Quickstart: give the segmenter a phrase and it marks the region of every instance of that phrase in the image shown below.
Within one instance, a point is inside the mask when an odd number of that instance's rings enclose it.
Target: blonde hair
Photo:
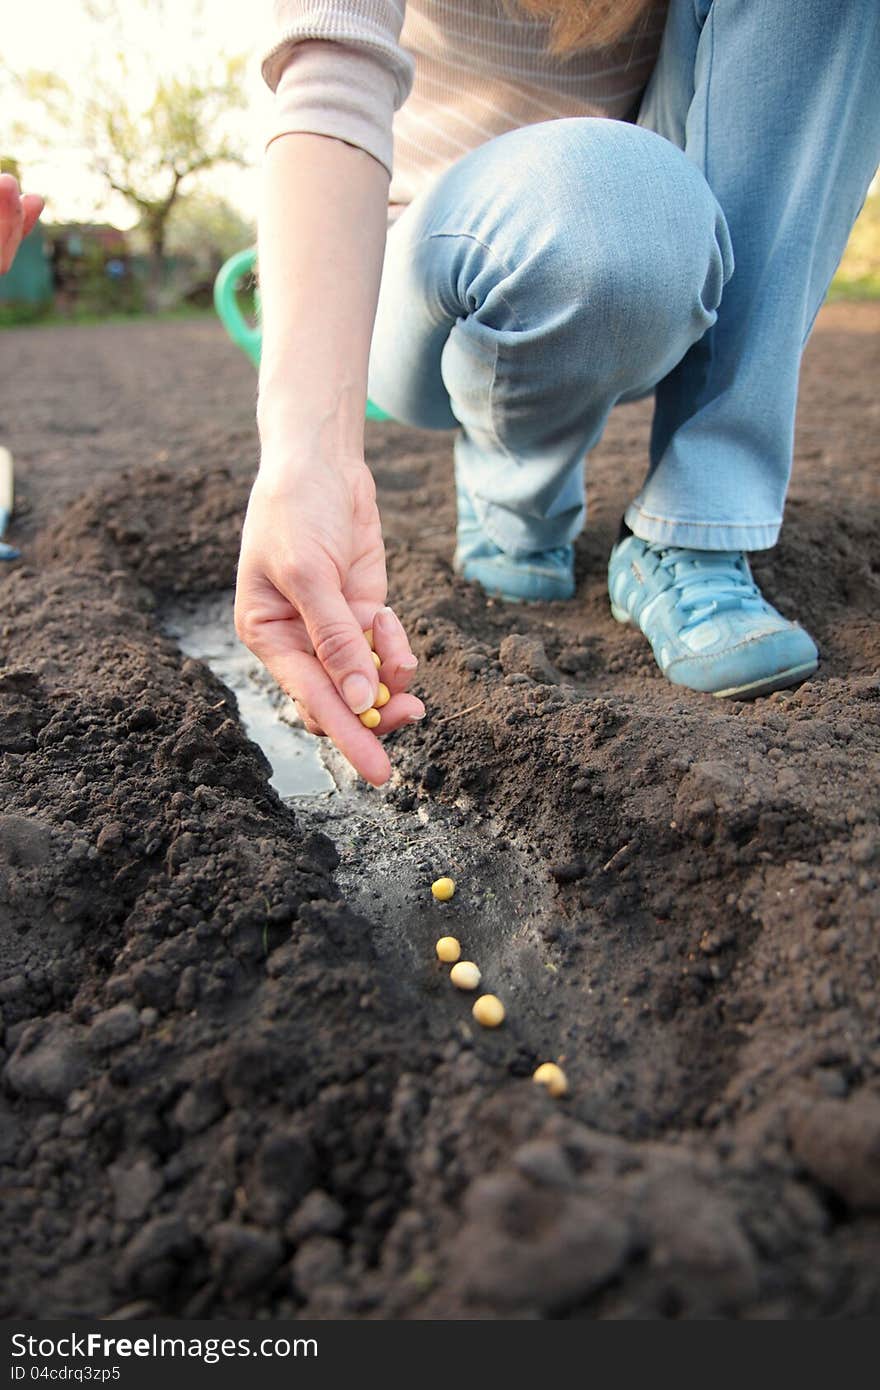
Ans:
[[[523,11],[535,18],[552,21],[547,51],[561,57],[583,47],[604,47],[612,45],[628,34],[651,6],[653,0],[502,0],[506,9]]]

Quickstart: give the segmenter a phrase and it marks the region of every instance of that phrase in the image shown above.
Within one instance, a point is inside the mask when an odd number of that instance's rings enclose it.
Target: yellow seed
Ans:
[[[480,970],[475,963],[468,961],[460,961],[451,968],[450,979],[455,986],[462,990],[473,990],[477,988],[482,978]]]
[[[381,657],[373,650],[372,656],[374,663],[377,669],[381,668],[382,662]]]
[[[565,1073],[556,1063],[546,1062],[538,1066],[533,1075],[534,1082],[545,1087],[551,1096],[560,1097],[568,1093],[568,1083]]]
[[[445,963],[454,963],[459,960],[461,953],[461,946],[457,939],[450,936],[446,936],[439,939],[436,944],[436,952],[438,959]]]
[[[373,649],[373,634],[372,627],[368,629],[364,630],[364,635],[367,642],[370,648]]]
[[[501,1001],[495,995],[487,994],[477,999],[472,1010],[473,1016],[478,1023],[487,1028],[495,1028],[503,1022],[505,1017],[505,1010]]]
[[[359,719],[364,726],[369,729],[374,729],[381,723],[381,715],[378,709],[371,708],[359,715]]]
[[[433,895],[436,900],[443,902],[450,900],[454,894],[456,886],[454,880],[448,877],[441,877],[432,884],[431,889]]]
[[[388,687],[383,683],[379,681],[377,694],[373,703],[377,709],[381,708],[388,703],[391,698],[391,693]]]

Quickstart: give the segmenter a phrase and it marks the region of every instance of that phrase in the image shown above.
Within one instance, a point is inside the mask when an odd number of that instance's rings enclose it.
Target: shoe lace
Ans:
[[[675,607],[688,616],[680,631],[686,631],[714,614],[736,610],[750,612],[761,611],[767,607],[766,601],[752,579],[745,556],[736,552],[699,551],[680,548],[650,547],[650,552],[658,558],[655,570],[662,569],[669,575],[668,587],[678,592]]]

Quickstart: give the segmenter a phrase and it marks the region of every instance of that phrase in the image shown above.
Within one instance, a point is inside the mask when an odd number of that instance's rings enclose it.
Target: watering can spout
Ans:
[[[262,336],[260,324],[260,301],[258,288],[254,294],[256,313],[256,323],[250,323],[242,311],[238,298],[238,288],[242,281],[253,274],[256,261],[256,248],[248,248],[232,256],[220,269],[214,284],[214,303],[217,313],[234,343],[246,354],[255,367],[259,367]],[[367,401],[366,418],[378,420],[387,420],[391,418],[371,401]]]
[[[238,302],[237,292],[240,282],[252,273],[256,262],[256,248],[250,248],[235,254],[223,265],[216,278],[214,286],[214,302],[216,310],[234,343],[243,350],[256,367],[260,363],[261,331],[259,325],[259,294],[255,295],[258,319],[256,324],[249,323],[245,317]]]

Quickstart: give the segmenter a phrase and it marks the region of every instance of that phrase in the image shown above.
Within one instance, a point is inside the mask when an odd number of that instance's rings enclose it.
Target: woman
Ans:
[[[383,783],[391,770],[381,745],[356,717],[374,703],[377,675],[362,629],[371,626],[392,700],[382,709],[381,734],[425,713],[407,688],[416,664],[402,626],[385,603],[385,565],[373,485],[362,454],[366,393],[398,420],[425,427],[456,428],[457,570],[489,591],[511,599],[564,599],[573,593],[572,543],[585,519],[582,463],[615,403],[656,394],[647,482],[629,506],[608,566],[612,614],[640,625],[670,681],[719,695],[750,696],[798,682],[816,668],[818,653],[808,634],[774,610],[753,583],[744,552],[776,543],[789,476],[800,355],[880,155],[880,5],[868,0],[535,0],[279,0],[277,41],[263,66],[277,94],[276,120],[267,152],[259,244],[264,330],[258,414],[263,456],[244,527],[236,609],[238,632],[297,702],[309,728],[329,735],[368,781]]]

